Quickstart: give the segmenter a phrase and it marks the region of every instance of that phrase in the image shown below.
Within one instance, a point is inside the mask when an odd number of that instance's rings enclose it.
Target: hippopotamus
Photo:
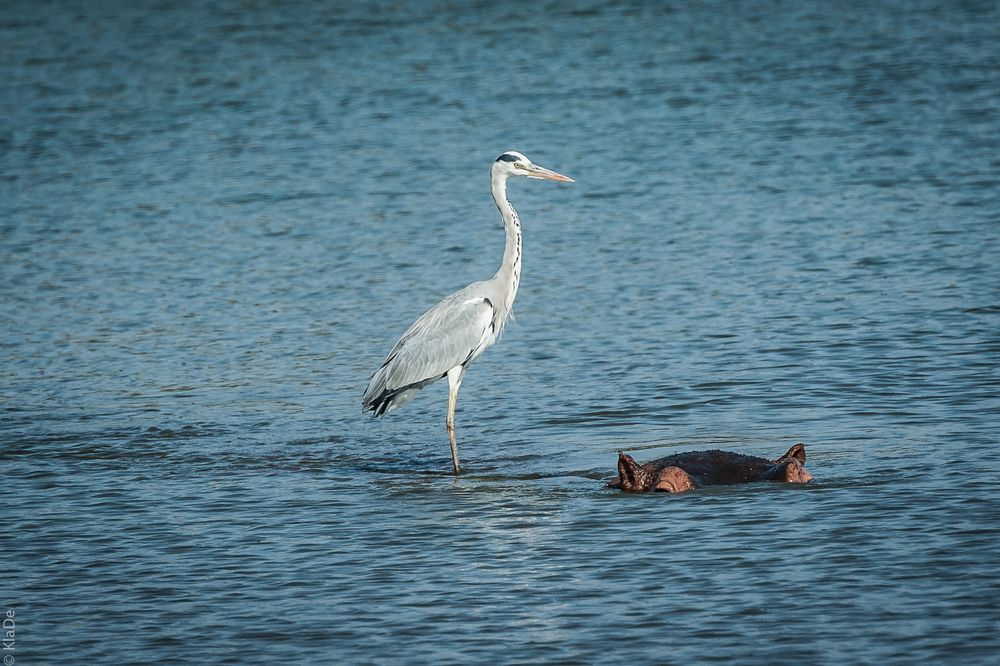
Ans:
[[[814,478],[804,467],[806,457],[804,444],[798,442],[776,461],[733,452],[717,450],[685,452],[662,457],[640,465],[630,456],[619,450],[618,477],[607,484],[607,487],[633,492],[663,491],[673,493],[679,493],[705,486],[763,481],[777,481],[795,483],[808,483]]]

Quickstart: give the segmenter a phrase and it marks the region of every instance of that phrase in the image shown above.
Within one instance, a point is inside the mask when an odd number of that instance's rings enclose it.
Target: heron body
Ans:
[[[458,392],[468,366],[498,339],[510,315],[520,281],[522,244],[520,219],[506,195],[508,178],[515,176],[573,182],[570,178],[536,165],[521,153],[509,151],[499,156],[491,168],[491,187],[493,198],[503,219],[506,239],[501,265],[492,278],[473,283],[447,297],[420,316],[400,338],[381,364],[372,374],[362,401],[363,409],[377,416],[385,415],[409,402],[421,388],[447,376],[449,384],[449,397],[446,423],[455,474],[460,472],[454,417]]]

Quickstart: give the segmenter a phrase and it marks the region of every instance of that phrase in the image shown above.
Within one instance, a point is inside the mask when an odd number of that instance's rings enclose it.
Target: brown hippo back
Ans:
[[[607,485],[628,491],[641,492],[656,490],[679,492],[709,485],[723,485],[761,481],[779,481],[805,483],[813,479],[805,469],[805,446],[797,444],[776,460],[769,460],[761,457],[720,450],[697,451],[674,454],[653,460],[641,465],[623,452],[619,452],[619,477]]]

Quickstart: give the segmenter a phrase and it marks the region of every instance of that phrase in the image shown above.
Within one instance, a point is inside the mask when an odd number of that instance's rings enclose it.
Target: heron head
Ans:
[[[515,151],[507,151],[499,156],[492,167],[494,172],[498,172],[510,176],[523,176],[538,179],[547,179],[564,182],[574,182],[571,178],[534,164],[524,155]]]

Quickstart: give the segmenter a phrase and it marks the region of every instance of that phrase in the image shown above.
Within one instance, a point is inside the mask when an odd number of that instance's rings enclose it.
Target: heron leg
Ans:
[[[447,418],[446,419],[446,428],[448,433],[453,461],[454,471],[456,475],[460,474],[460,465],[455,434],[455,412],[457,401],[458,391],[464,375],[464,367],[459,366],[448,371],[449,393]]]

